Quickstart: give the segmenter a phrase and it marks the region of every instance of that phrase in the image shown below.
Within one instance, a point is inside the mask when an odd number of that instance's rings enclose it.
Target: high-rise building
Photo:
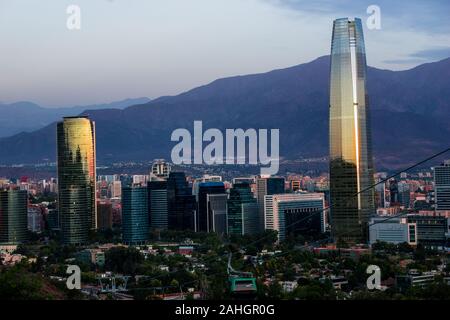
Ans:
[[[230,190],[230,194],[227,203],[227,209],[228,233],[231,235],[236,235],[255,234],[259,232],[258,205],[254,196],[248,183],[240,183],[234,185]]]
[[[4,190],[0,192],[0,244],[13,245],[21,244],[27,240],[28,218],[27,214],[28,194],[26,190]]]
[[[224,193],[225,194],[207,194],[207,208],[208,212],[207,217],[207,228],[208,226],[207,232],[215,232],[219,234],[227,234],[228,230],[227,225],[227,206],[228,194]]]
[[[385,208],[386,206],[386,186],[385,182],[381,183],[378,181],[380,183],[376,185],[375,190],[376,204],[378,208]]]
[[[111,197],[114,198],[120,198],[121,196],[121,182],[119,181],[113,181],[111,187]]]
[[[44,227],[43,210],[44,212],[43,207],[42,207],[38,205],[29,205],[28,208],[28,230],[32,232],[39,233],[43,231],[45,226]]]
[[[285,193],[285,182],[284,178],[276,177],[259,177],[256,181],[256,195],[258,206],[258,211],[259,231],[263,231],[265,227],[264,208],[264,197],[267,195],[281,194]]]
[[[223,182],[205,182],[199,184],[198,193],[198,199],[197,222],[197,230],[203,232],[208,232],[209,228],[208,221],[208,202],[207,196],[213,194],[225,194],[225,187]]]
[[[59,231],[60,229],[60,217],[57,209],[48,209],[48,213],[46,217],[46,222],[47,226],[50,231]]]
[[[100,230],[105,230],[112,229],[113,223],[113,214],[112,203],[109,201],[98,201],[97,204],[97,228]]]
[[[394,206],[399,205],[399,194],[398,183],[396,179],[391,179],[389,182],[390,205],[390,206]]]
[[[368,243],[368,222],[370,217],[375,214],[374,191],[371,187],[374,183],[374,175],[368,97],[366,91],[366,58],[362,24],[360,18],[351,21],[347,18],[334,20],[331,53],[330,95],[330,193],[332,234],[336,241],[340,239],[351,242],[362,243]]]
[[[149,229],[148,206],[148,192],[147,187],[128,185],[124,184],[122,188],[122,239],[125,244],[136,245],[143,244],[149,240]]]
[[[58,206],[59,210],[62,240],[63,244],[82,244],[88,241],[89,230],[96,228],[96,198],[95,194],[96,180],[96,158],[95,135],[95,124],[86,117],[66,117],[63,121],[58,123],[57,130],[58,194]]]
[[[184,172],[172,172],[169,175],[167,182],[168,219],[168,228],[175,230],[189,230],[196,231],[196,212],[197,208],[195,197],[192,192],[186,179]]]
[[[398,192],[398,201],[400,205],[401,206],[407,209],[411,207],[410,202],[411,202],[411,198],[410,185],[406,182],[401,181],[397,184]]]
[[[450,160],[447,160],[440,166],[435,167],[434,170],[435,198],[435,211],[450,211]]]
[[[168,210],[167,187],[167,181],[148,181],[148,197],[149,209],[150,227],[156,229],[168,229]]]
[[[310,236],[314,236],[319,234],[325,232],[325,225],[326,219],[324,194],[320,193],[296,193],[292,194],[287,194],[265,195],[265,229],[277,231],[279,240],[283,242],[288,234]]]

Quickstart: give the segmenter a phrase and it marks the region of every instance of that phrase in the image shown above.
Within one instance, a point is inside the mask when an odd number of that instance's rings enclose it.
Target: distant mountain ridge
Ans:
[[[0,137],[7,137],[22,132],[30,132],[41,128],[65,116],[74,116],[79,114],[86,110],[95,110],[112,108],[113,109],[123,109],[132,105],[147,103],[151,100],[148,98],[134,98],[108,103],[83,106],[79,106],[59,108],[49,108],[43,107],[31,102],[24,101],[8,104],[0,103]]]
[[[192,129],[194,120],[202,120],[204,129],[211,128],[225,129],[230,128],[280,128],[280,155],[287,159],[328,155],[329,56],[325,56],[308,63],[265,73],[220,79],[176,96],[163,97],[121,110],[88,110],[83,113],[96,121],[97,157],[100,162],[107,161],[148,160],[164,157],[170,159],[170,152],[175,143],[170,141],[171,132],[178,128]],[[450,145],[450,58],[438,62],[426,64],[404,71],[391,71],[368,67],[368,90],[371,113],[374,153],[377,168],[392,168],[415,162]],[[0,163],[32,163],[41,162],[45,159],[55,161],[55,126],[53,124],[36,131],[0,139]]]

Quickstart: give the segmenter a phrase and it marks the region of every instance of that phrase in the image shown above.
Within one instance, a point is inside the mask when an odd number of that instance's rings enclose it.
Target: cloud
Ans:
[[[418,51],[410,55],[411,57],[415,57],[427,60],[441,60],[450,57],[450,47],[443,47],[439,48],[436,48]]]
[[[423,50],[418,51],[413,53],[402,59],[383,60],[383,62],[387,64],[400,65],[422,64],[422,63],[442,60],[450,57],[450,47],[438,47],[440,48],[435,48]]]
[[[284,8],[307,13],[318,14],[322,14],[346,17],[350,17],[357,16],[363,18],[368,16],[367,9],[370,5],[378,5],[381,9],[381,16],[383,23],[392,28],[413,30],[426,33],[437,33],[444,34],[450,32],[450,23],[448,23],[448,14],[450,11],[450,1],[446,0],[430,0],[426,1],[420,0],[405,0],[401,1],[381,0],[363,0],[359,1],[349,0],[334,1],[326,0],[318,0],[314,1],[304,0],[260,0],[260,1]]]

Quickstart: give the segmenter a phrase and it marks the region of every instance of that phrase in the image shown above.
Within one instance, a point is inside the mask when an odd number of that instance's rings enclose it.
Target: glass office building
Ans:
[[[209,232],[210,228],[208,214],[208,209],[207,196],[213,194],[225,194],[225,187],[223,182],[205,182],[199,184],[198,195],[197,226],[197,230],[203,232]]]
[[[96,198],[95,194],[96,180],[96,158],[95,135],[95,124],[86,117],[67,117],[57,124],[57,152],[58,174],[58,201],[62,240],[63,244],[82,244],[88,241],[89,230],[96,228],[97,221],[96,216]]]
[[[195,197],[192,193],[192,189],[190,188],[185,176],[184,172],[170,172],[167,182],[168,219],[168,228],[174,230],[189,230],[196,231],[196,216],[197,206]]]
[[[135,245],[143,244],[149,240],[149,228],[148,205],[148,191],[147,187],[136,186],[132,186],[124,184],[122,188],[122,240],[124,244]]]
[[[28,195],[26,190],[5,190],[0,192],[0,244],[7,245],[16,245],[25,242],[27,239],[27,230],[28,218],[27,213]]]
[[[450,211],[450,160],[446,160],[441,166],[436,166],[434,169],[435,196],[435,207],[436,211]]]
[[[360,18],[352,21],[347,18],[334,20],[331,51],[330,88],[330,188],[331,212],[332,233],[336,241],[340,239],[349,242],[368,243],[368,220],[375,212],[373,188],[369,188],[374,182],[369,107],[366,89],[366,58],[362,24]]]
[[[207,232],[215,232],[219,234],[227,234],[228,230],[227,225],[227,206],[228,194],[225,193],[221,194],[207,194],[207,200],[206,198],[208,214],[207,215],[207,222],[208,228]]]
[[[235,235],[256,234],[260,231],[259,227],[258,206],[256,199],[254,197],[249,184],[247,183],[237,183],[231,188],[229,197],[227,204],[228,233],[231,235]]]
[[[149,209],[150,227],[157,229],[168,229],[168,212],[167,189],[167,181],[148,181],[148,199]]]

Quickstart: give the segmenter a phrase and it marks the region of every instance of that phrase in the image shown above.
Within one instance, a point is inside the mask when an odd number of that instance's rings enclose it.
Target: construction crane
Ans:
[[[238,297],[242,296],[247,297],[255,295],[257,291],[256,282],[255,276],[253,278],[253,273],[249,272],[245,272],[237,271],[231,266],[232,254],[230,252],[228,260],[228,269],[227,267],[228,274],[228,278],[230,287],[230,291],[233,296]]]

